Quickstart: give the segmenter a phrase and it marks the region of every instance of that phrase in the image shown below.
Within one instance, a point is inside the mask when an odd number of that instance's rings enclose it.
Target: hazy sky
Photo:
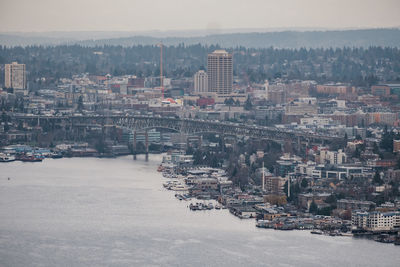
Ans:
[[[208,29],[252,28],[319,27],[327,28],[370,27],[400,27],[400,0],[61,0],[0,0],[0,31],[84,31],[88,30],[105,31],[130,31]]]

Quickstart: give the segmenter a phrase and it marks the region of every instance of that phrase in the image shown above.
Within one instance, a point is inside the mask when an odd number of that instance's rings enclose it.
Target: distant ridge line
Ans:
[[[152,36],[138,35],[127,37],[107,38],[101,39],[89,38],[84,40],[72,37],[56,37],[35,35],[33,36],[28,36],[13,34],[0,34],[0,45],[11,46],[46,45],[71,45],[76,44],[89,47],[107,45],[120,45],[124,46],[145,45],[155,45],[161,41],[167,46],[175,46],[180,44],[191,45],[195,44],[208,45],[218,45],[222,47],[231,48],[241,46],[249,48],[265,48],[269,47],[284,48],[299,48],[303,47],[308,48],[367,47],[372,46],[395,47],[400,47],[400,29],[396,28],[384,28],[381,29],[330,30],[295,31],[293,30],[270,32],[254,32],[211,34],[203,36],[185,37],[156,37]]]

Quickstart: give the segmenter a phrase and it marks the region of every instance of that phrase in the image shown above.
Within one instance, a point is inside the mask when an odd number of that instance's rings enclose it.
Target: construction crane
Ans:
[[[158,43],[159,48],[160,46],[160,85],[162,92],[162,100],[164,100],[164,93],[163,76],[163,44],[161,41],[160,43]]]

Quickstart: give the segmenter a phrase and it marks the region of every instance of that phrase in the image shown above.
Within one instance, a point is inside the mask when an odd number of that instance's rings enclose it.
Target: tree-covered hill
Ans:
[[[361,86],[369,86],[371,83],[400,80],[400,48],[394,48],[372,47],[368,48],[290,49],[264,48],[260,49],[239,47],[234,49],[228,49],[234,56],[234,74],[254,82],[259,82],[276,77],[291,79],[314,80],[321,82],[346,82]],[[32,82],[39,78],[45,77],[48,82],[84,72],[97,75],[103,75],[109,73],[114,75],[133,74],[139,76],[145,76],[158,75],[160,48],[154,45],[140,45],[128,47],[111,45],[90,47],[77,45],[47,46],[10,47],[0,46],[0,65],[14,61],[26,64],[26,68],[28,72],[28,81]],[[200,68],[206,67],[207,54],[221,46],[204,46],[199,44],[186,46],[181,44],[176,46],[165,46],[164,51],[164,68],[167,76],[173,78],[190,77]],[[4,76],[3,73],[0,77],[0,83],[3,83]]]
[[[117,33],[76,32],[22,33],[14,33],[0,34],[0,45],[13,46],[44,45],[69,45],[78,44],[86,46],[111,45],[120,45],[124,46],[141,45],[154,45],[162,41],[165,45],[174,46],[181,44],[190,45],[196,44],[209,45],[219,45],[223,47],[231,48],[243,46],[249,48],[266,48],[270,47],[283,48],[322,48],[362,47],[366,48],[370,46],[400,47],[400,30],[395,28],[393,29],[364,29],[360,30],[294,31],[258,32],[214,34],[207,34],[203,36],[183,37],[174,37],[173,33],[167,37],[131,33],[127,32]]]

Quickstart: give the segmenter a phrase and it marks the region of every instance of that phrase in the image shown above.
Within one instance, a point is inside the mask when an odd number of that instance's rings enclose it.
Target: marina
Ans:
[[[111,159],[91,158],[64,158],[60,160],[47,159],[39,164],[27,164],[16,161],[0,165],[0,266],[51,266],[60,261],[66,262],[71,266],[88,266],[88,254],[91,266],[135,266],[139,265],[186,266],[245,266],[264,266],[278,261],[288,266],[319,266],[322,261],[325,265],[364,266],[396,266],[400,258],[397,246],[385,244],[364,239],[337,236],[313,235],[308,231],[277,231],[255,227],[255,220],[242,220],[231,215],[228,209],[192,211],[188,208],[191,201],[203,204],[203,200],[180,201],[174,197],[176,192],[164,189],[162,185],[167,180],[156,170],[162,156],[154,156],[147,162],[140,156],[136,162],[129,156]],[[183,253],[191,257],[182,257]]]
[[[157,169],[167,181],[163,184],[164,188],[176,192],[175,197],[179,200],[191,201],[188,207],[191,211],[199,211],[228,209],[230,213],[240,219],[255,220],[255,227],[284,231],[295,230],[308,230],[311,234],[335,237],[340,236],[353,237],[353,232],[356,237],[366,237],[377,242],[384,243],[395,243],[398,235],[398,231],[393,231],[389,233],[375,231],[374,233],[370,232],[360,233],[355,230],[350,221],[343,220],[329,216],[317,215],[301,212],[294,207],[289,205],[283,206],[272,205],[264,200],[262,194],[246,194],[240,190],[234,188],[228,179],[224,170],[215,168],[194,166],[182,168],[179,167],[179,163],[173,162],[174,155],[181,155],[182,152],[173,151],[164,155],[162,162]]]

